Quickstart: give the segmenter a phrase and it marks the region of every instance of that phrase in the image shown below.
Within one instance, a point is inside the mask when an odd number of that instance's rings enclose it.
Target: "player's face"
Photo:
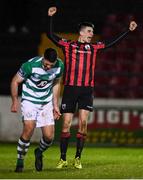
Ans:
[[[80,32],[80,38],[81,42],[86,43],[90,43],[94,34],[93,32],[93,28],[91,27],[87,27],[83,28]]]
[[[43,58],[42,64],[43,62],[42,66],[43,64],[43,69],[45,70],[49,70],[50,69],[54,66],[56,62],[52,63],[54,62],[47,61],[49,60]]]

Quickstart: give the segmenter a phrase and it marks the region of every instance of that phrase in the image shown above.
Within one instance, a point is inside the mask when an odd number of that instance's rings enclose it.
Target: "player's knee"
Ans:
[[[53,141],[54,137],[54,135],[52,134],[48,134],[44,136],[44,139],[47,141]]]
[[[71,125],[71,122],[70,121],[66,121],[65,123],[64,121],[63,128],[65,129],[69,129]]]
[[[23,134],[26,138],[30,139],[33,134],[34,128],[31,126],[25,126],[23,130]]]
[[[34,131],[35,125],[34,123],[29,123],[27,120],[24,124],[24,130],[28,132],[29,130],[29,132],[32,131],[30,132]]]
[[[32,132],[30,131],[23,131],[22,136],[24,139],[29,140],[30,140],[33,134],[33,130]]]

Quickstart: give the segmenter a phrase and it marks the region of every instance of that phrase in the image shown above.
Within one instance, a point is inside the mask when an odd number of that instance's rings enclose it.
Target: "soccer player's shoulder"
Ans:
[[[63,61],[59,58],[57,58],[57,62],[58,66],[59,66],[63,67],[64,65]]]
[[[57,63],[56,63],[58,68],[59,66],[61,70],[62,73],[64,69],[64,64],[62,60],[59,58],[57,58]]]
[[[96,44],[99,45],[103,44],[104,43],[100,41],[96,41]]]
[[[43,58],[41,56],[37,56],[35,57],[34,57],[28,60],[28,62],[35,62],[40,60],[41,59]]]

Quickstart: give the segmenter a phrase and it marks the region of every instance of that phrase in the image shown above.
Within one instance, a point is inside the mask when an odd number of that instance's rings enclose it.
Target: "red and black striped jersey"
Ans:
[[[101,49],[105,47],[104,43],[90,44],[92,43],[81,43],[77,41],[67,41],[63,39],[62,39],[60,40],[59,40],[58,44],[63,47],[63,49],[65,57],[65,67],[63,79],[64,81],[64,85],[77,86],[88,86],[93,87],[95,82],[95,74],[96,58],[96,54],[98,49]]]
[[[126,31],[117,36],[115,39],[110,42],[106,42],[88,43],[82,43],[78,41],[69,41],[60,37],[53,33],[52,27],[52,17],[49,17],[49,23],[47,33],[48,38],[61,47],[62,47],[65,58],[64,64],[65,66],[63,77],[64,83],[64,85],[77,86],[82,86],[93,87],[95,84],[95,76],[96,58],[96,54],[99,49],[101,49],[106,48],[111,46],[127,35],[130,31],[129,29]]]

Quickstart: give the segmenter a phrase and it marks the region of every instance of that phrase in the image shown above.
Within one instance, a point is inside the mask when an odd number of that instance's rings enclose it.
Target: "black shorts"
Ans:
[[[74,113],[76,109],[76,108],[81,109],[90,110],[88,111],[93,111],[93,88],[91,87],[86,87],[70,86],[65,86],[64,89],[62,101],[61,108],[61,113]]]

